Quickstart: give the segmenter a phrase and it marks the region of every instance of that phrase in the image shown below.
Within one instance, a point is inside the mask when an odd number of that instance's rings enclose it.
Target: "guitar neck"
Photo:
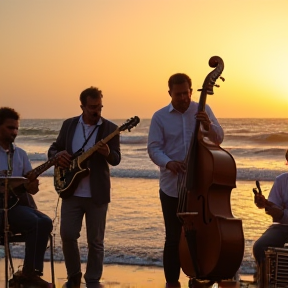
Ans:
[[[100,146],[100,141],[97,143],[82,154],[79,156],[78,157],[78,163],[80,164],[84,161],[88,159],[88,158],[92,156],[92,154],[98,150]],[[118,127],[115,131],[110,134],[105,138],[102,140],[101,141],[101,142],[105,144],[115,136],[121,133]]]
[[[41,174],[51,167],[56,164],[57,160],[57,158],[58,157],[54,156],[44,163],[37,167],[33,169],[24,175],[24,177],[28,178],[30,181],[34,180]]]

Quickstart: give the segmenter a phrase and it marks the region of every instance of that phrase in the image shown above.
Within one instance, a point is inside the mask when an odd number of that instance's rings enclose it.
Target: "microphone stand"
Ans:
[[[5,258],[5,287],[8,288],[9,288],[8,271],[8,256],[9,258],[11,257],[10,254],[9,239],[8,235],[10,232],[9,228],[8,215],[8,180],[12,173],[12,171],[7,170],[6,172],[6,176],[4,182],[4,238]]]

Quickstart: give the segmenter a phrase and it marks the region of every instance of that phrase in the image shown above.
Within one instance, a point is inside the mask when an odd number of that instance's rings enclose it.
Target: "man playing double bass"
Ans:
[[[156,165],[160,167],[160,198],[165,226],[165,231],[166,235],[164,248],[163,259],[164,272],[167,284],[166,287],[179,287],[180,264],[179,255],[179,244],[182,225],[177,216],[178,196],[177,185],[178,173],[185,172],[186,168],[184,162],[193,134],[197,120],[201,121],[201,132],[213,142],[216,144],[221,144],[224,137],[224,133],[222,128],[208,105],[205,106],[205,111],[198,112],[198,103],[191,101],[192,90],[192,81],[188,75],[182,73],[178,73],[171,76],[168,81],[169,90],[168,92],[171,98],[171,103],[153,114],[148,137],[148,152],[151,159]]]

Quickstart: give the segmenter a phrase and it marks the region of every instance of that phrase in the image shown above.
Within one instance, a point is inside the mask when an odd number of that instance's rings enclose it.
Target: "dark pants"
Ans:
[[[265,250],[269,247],[280,247],[280,248],[284,247],[284,244],[288,242],[288,225],[285,225],[275,224],[270,226],[254,244],[253,249],[253,253],[258,265],[260,265],[261,262],[265,260]]]
[[[43,266],[44,256],[47,246],[49,236],[53,228],[52,221],[48,216],[44,214],[39,211],[29,207],[20,205],[16,205],[8,211],[8,218],[10,229],[13,233],[20,233],[24,235],[26,240],[25,245],[25,256],[24,261],[23,272],[29,274],[37,271],[41,273],[43,272]]]
[[[61,210],[61,221],[60,232],[62,240],[63,251],[68,277],[68,279],[80,273],[81,269],[80,253],[77,240],[80,236],[83,218],[85,214],[88,248],[88,257],[87,261],[86,272],[84,276],[86,283],[98,283],[101,277],[103,269],[104,251],[104,237],[108,204],[98,205],[94,204],[90,198],[72,196],[64,200],[63,198]]]
[[[165,226],[165,231],[166,235],[164,249],[163,258],[163,262],[165,277],[167,282],[177,282],[179,279],[180,271],[179,248],[179,244],[181,233],[181,228],[182,226],[177,216],[178,198],[171,197],[167,195],[160,189],[160,197]]]

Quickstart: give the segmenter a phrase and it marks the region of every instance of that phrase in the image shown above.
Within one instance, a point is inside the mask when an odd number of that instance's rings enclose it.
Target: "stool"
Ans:
[[[8,252],[8,256],[12,273],[13,274],[15,273],[12,257],[10,250],[10,244],[13,243],[17,243],[26,242],[25,237],[25,235],[21,234],[13,234],[8,236],[9,247]],[[51,266],[51,281],[54,288],[55,286],[55,280],[54,265],[53,246],[53,237],[51,233],[49,236],[50,260]],[[0,237],[0,245],[4,245],[4,239],[5,239],[3,234],[1,234]]]

